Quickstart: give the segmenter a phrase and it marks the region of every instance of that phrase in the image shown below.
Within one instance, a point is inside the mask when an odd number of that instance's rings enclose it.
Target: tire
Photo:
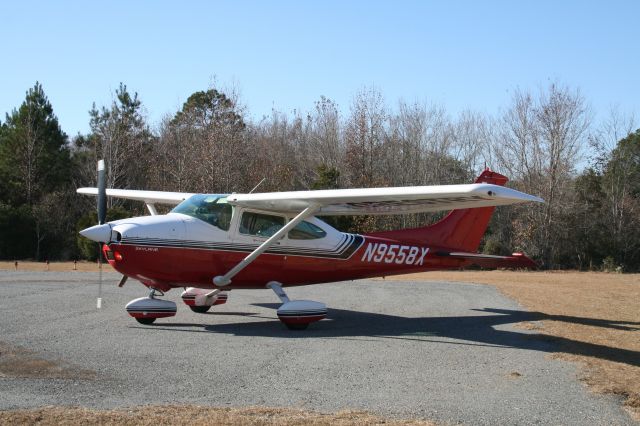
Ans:
[[[204,313],[208,312],[211,307],[212,306],[189,306],[189,307],[193,312],[198,313]]]
[[[145,325],[150,325],[157,319],[155,318],[135,318],[138,323]]]
[[[291,330],[303,330],[307,329],[309,324],[285,324],[288,329]]]

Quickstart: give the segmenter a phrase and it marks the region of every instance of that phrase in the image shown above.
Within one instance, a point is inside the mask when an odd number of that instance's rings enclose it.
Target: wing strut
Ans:
[[[319,210],[321,206],[316,204],[312,204],[306,208],[252,252],[224,275],[214,277],[213,282],[216,286],[221,287],[225,286],[231,283],[231,279],[256,259],[256,258],[267,250],[276,242],[288,232],[304,220]]]
[[[158,213],[155,207],[155,204],[153,203],[148,203],[147,201],[146,206],[152,216],[154,215],[158,215]]]

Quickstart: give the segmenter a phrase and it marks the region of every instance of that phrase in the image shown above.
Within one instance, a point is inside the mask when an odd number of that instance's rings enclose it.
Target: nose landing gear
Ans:
[[[155,297],[158,292],[160,296],[164,296],[163,292],[151,287],[148,297],[144,297],[133,300],[126,305],[127,312],[140,323],[146,325],[150,325],[158,318],[172,317],[176,315],[176,304],[171,301],[156,299]]]

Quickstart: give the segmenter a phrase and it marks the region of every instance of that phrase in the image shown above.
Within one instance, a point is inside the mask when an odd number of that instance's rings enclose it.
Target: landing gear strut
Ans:
[[[282,287],[281,283],[274,281],[270,281],[265,287],[272,289],[283,303],[277,311],[278,318],[288,328],[292,330],[303,330],[307,328],[310,323],[322,320],[327,316],[327,309],[325,304],[319,302],[304,300],[297,300],[291,301]]]

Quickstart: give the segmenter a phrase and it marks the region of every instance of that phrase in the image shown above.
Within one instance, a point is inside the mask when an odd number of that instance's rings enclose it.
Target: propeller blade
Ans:
[[[98,225],[86,229],[80,232],[81,234],[88,238],[98,242],[99,282],[98,291],[97,308],[101,310],[102,304],[102,257],[101,242],[109,242],[111,238],[111,227],[107,223],[105,226],[106,216],[106,173],[104,160],[99,160],[97,169],[98,173],[98,194],[97,201]]]
[[[129,277],[125,275],[124,274],[118,284],[118,287],[123,287],[123,286],[126,282],[128,278]]]
[[[98,162],[98,195],[97,199],[98,213],[98,221],[99,225],[105,224],[106,218],[106,185],[105,164],[103,159]]]

